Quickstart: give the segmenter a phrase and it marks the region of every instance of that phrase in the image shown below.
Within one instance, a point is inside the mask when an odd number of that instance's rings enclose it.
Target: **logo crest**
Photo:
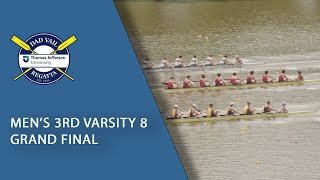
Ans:
[[[13,79],[16,80],[23,76],[24,76],[29,80],[34,83],[44,85],[55,83],[59,80],[64,76],[68,77],[70,80],[74,80],[67,72],[70,62],[70,54],[68,48],[68,46],[75,42],[77,40],[75,36],[72,36],[68,39],[64,41],[58,37],[52,34],[48,33],[40,33],[34,35],[30,37],[25,41],[23,41],[16,36],[13,36],[11,40],[15,43],[20,47],[19,54],[19,66],[22,73]]]

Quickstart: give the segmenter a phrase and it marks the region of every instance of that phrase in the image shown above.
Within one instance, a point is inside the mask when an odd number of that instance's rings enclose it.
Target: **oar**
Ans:
[[[30,51],[34,54],[38,54],[38,53],[32,50],[28,44],[27,44],[19,38],[17,36],[13,36],[11,39],[12,41],[25,50]],[[56,50],[49,54],[54,54],[58,51],[60,51],[66,48],[70,45],[76,41],[76,40],[75,36],[72,36],[69,38],[61,44],[59,45],[57,50]],[[29,68],[23,72],[16,77],[14,78],[14,82],[15,81],[28,72],[33,68]],[[56,69],[63,74],[69,78],[69,79],[74,80],[74,78],[73,78],[65,72],[59,68],[54,68]]]
[[[49,54],[54,54],[58,51],[62,51],[63,50],[72,44],[77,40],[75,36],[73,35],[58,46],[57,50],[54,51]],[[73,78],[65,72],[59,68],[56,68],[57,70],[66,76],[73,81],[75,79]]]
[[[16,77],[14,78],[14,82],[15,81],[25,74],[31,70],[33,69],[31,68],[29,68],[23,72]]]
[[[31,47],[19,38],[17,36],[13,36],[11,39],[13,42],[22,48],[27,51],[31,51],[32,53],[37,54],[37,53],[30,48]]]
[[[54,51],[49,54],[54,54],[58,51],[62,51],[63,50],[72,44],[77,40],[75,36],[74,35],[72,36],[66,40],[58,46],[57,50]]]
[[[207,73],[207,71],[205,69],[205,65],[203,64],[201,64],[202,70],[203,70],[206,75]],[[199,63],[199,65],[200,65],[200,64]]]
[[[11,39],[13,42],[25,50],[30,51],[34,54],[38,54],[30,48],[31,47],[19,38],[17,36],[13,36]],[[33,68],[28,68],[27,70],[20,74],[16,77],[14,78],[14,82],[15,81],[23,75],[30,71]]]

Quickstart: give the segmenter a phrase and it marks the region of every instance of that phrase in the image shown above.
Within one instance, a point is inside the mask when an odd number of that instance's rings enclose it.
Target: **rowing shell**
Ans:
[[[144,72],[162,72],[179,71],[184,71],[188,70],[193,71],[206,69],[207,70],[218,68],[240,68],[244,65],[234,65],[224,64],[226,65],[220,64],[218,64],[214,66],[203,66],[205,67],[200,66],[196,67],[194,66],[190,66],[179,68],[148,68],[143,68]]]
[[[214,90],[233,89],[244,89],[248,88],[267,87],[281,86],[298,85],[302,85],[308,83],[320,83],[320,79],[316,79],[317,80],[294,81],[284,82],[265,83],[250,84],[236,85],[215,86],[205,87],[186,88],[171,89],[159,88],[152,89],[152,91],[175,92],[186,91],[190,91],[209,90]]]
[[[193,118],[175,119],[169,118],[165,119],[165,122],[169,124],[171,123],[173,124],[178,123],[182,123],[201,122],[208,122],[213,121],[211,122],[222,121],[228,121],[243,120],[247,120],[261,118],[266,118],[285,117],[297,115],[302,115],[311,114],[315,112],[304,111],[300,111],[300,112],[278,113],[274,114],[269,114],[263,113],[251,115],[244,115],[236,116],[224,115],[217,117],[209,117],[203,116],[203,118]]]

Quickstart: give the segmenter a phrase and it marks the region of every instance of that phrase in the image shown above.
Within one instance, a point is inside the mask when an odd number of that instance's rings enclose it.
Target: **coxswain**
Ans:
[[[304,81],[304,76],[303,76],[301,71],[298,71],[298,75],[296,79],[296,81]]]
[[[216,60],[214,59],[213,55],[210,55],[210,56],[206,58],[205,66],[214,66],[216,64]]]
[[[198,112],[197,108],[196,110],[197,106],[196,104],[193,104],[191,109],[189,109],[188,113],[188,117],[201,117],[200,114],[201,114],[199,110]]]
[[[285,73],[287,72],[284,70],[282,70],[282,71],[278,78],[278,82],[287,82],[288,80],[288,79]]]
[[[251,105],[251,102],[248,101],[244,107],[243,114],[248,115],[253,115],[255,110]]]
[[[271,104],[269,100],[266,105],[263,106],[263,113],[272,113],[272,111],[277,111],[273,108],[272,108],[270,104]]]
[[[235,110],[234,105],[235,105],[232,101],[226,111],[227,113],[225,114],[230,115],[237,115],[238,113],[236,109]]]
[[[209,104],[209,107],[207,109],[207,117],[217,117],[219,112],[219,111],[214,108],[213,105],[214,104]]]
[[[266,70],[262,77],[262,82],[265,83],[273,83],[274,78],[269,75],[269,71]]]
[[[221,86],[225,85],[225,83],[222,78],[220,73],[218,73],[216,78],[215,81],[215,85],[217,86]]]
[[[247,84],[256,84],[257,82],[258,81],[254,78],[253,74],[254,76],[254,71],[250,71],[250,72],[247,77]]]
[[[233,85],[237,85],[241,84],[242,81],[243,83],[243,80],[238,77],[237,74],[238,73],[233,73],[233,74],[229,79],[230,84]]]
[[[181,111],[180,113],[179,106],[178,105],[174,105],[174,107],[171,111],[171,117],[175,119],[180,119],[182,117],[183,113]]]
[[[206,79],[204,74],[203,74],[200,79],[199,84],[200,87],[206,87],[210,86],[210,82]]]
[[[191,60],[190,66],[194,67],[195,66],[199,66],[199,62],[195,54]]]
[[[286,102],[283,102],[282,105],[281,109],[277,112],[281,113],[288,113],[288,110],[286,106]]]
[[[236,55],[235,57],[236,59],[235,64],[240,65],[244,64],[243,63],[242,59],[238,56],[240,55]]]
[[[174,89],[179,88],[179,84],[174,80],[174,77],[171,77],[169,80],[163,83],[164,87],[168,89]]]
[[[190,88],[195,87],[195,83],[190,80],[190,77],[192,76],[188,75],[184,81],[183,84],[183,88]]]
[[[182,56],[178,56],[180,57],[176,58],[174,65],[175,68],[179,68],[184,67],[185,62],[183,61]]]

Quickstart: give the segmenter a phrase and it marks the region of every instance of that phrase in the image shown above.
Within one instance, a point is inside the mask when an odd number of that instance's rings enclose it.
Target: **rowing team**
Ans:
[[[244,84],[244,80],[243,80],[238,77],[236,73],[233,73],[231,77],[229,78],[227,82],[223,79],[220,73],[218,73],[214,81],[215,82],[211,82],[206,79],[205,75],[202,75],[199,81],[192,81],[190,80],[191,76],[188,75],[186,78],[183,82],[183,88],[203,87],[207,87],[212,85],[210,84],[215,84],[215,86],[223,86],[228,84],[233,85],[239,85]],[[246,84],[267,83],[273,83],[276,79],[272,77],[269,75],[269,71],[264,71],[266,72],[262,75],[262,79],[257,80],[254,76],[254,71],[251,71],[247,76],[246,80]],[[172,77],[168,80],[163,82],[162,83],[163,86],[168,89],[172,89],[179,88],[179,83],[177,83],[174,79],[174,77]],[[286,76],[286,72],[287,71],[283,70],[282,71],[278,77],[278,82],[285,82],[292,81]],[[297,79],[296,77],[293,81],[304,81],[304,76],[303,76],[301,71],[298,71]],[[198,84],[195,82],[199,82]]]
[[[278,110],[272,107],[270,101],[269,101],[263,106],[262,111],[263,113],[267,113],[271,114],[276,113],[288,113],[288,110],[285,102],[283,102],[281,108]],[[189,109],[187,113],[187,117],[193,117],[200,118],[202,117],[201,112],[201,110],[197,110],[197,105],[193,104],[191,108]],[[179,119],[186,115],[185,114],[179,110],[179,106],[178,105],[174,105],[174,107],[171,111],[171,118]],[[235,106],[235,103],[231,102],[226,110],[226,115],[228,115],[237,116],[241,114],[240,111],[236,110],[234,106]],[[213,107],[213,104],[209,104],[207,108],[207,117],[218,117],[220,112],[220,111]],[[251,102],[247,102],[244,107],[242,114],[243,115],[253,115],[256,110],[251,104]]]
[[[204,63],[200,63],[196,55],[194,55],[190,63],[186,63],[185,60],[183,60],[182,56],[180,56],[177,58],[176,58],[174,63],[171,63],[169,62],[167,57],[164,58],[159,65],[155,66],[149,61],[149,58],[146,58],[146,60],[141,62],[142,65],[144,65],[144,67],[148,69],[157,68],[175,68],[190,67],[209,66],[214,66],[218,64],[223,65],[235,65],[233,64],[239,65],[243,64],[243,62],[241,58],[237,55],[235,57],[235,63],[230,62],[227,55],[224,56],[219,62],[211,55],[208,57],[206,59]]]

